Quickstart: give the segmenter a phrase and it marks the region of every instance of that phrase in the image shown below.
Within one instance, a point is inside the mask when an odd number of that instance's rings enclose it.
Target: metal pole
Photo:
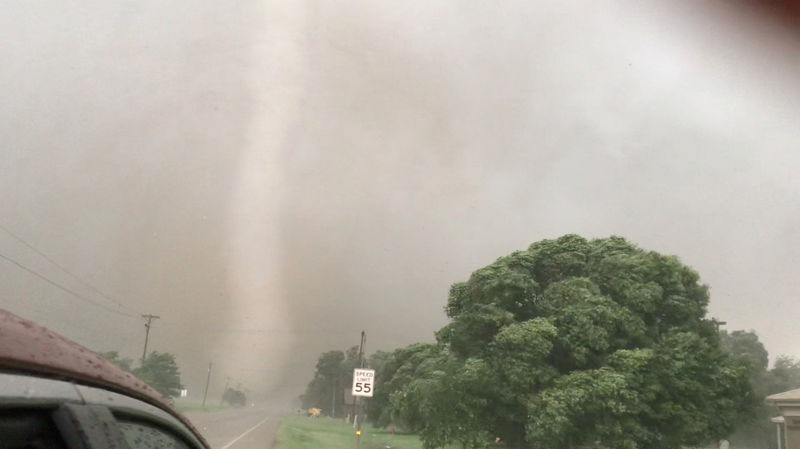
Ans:
[[[338,388],[338,379],[339,378],[335,379],[333,388],[332,397],[331,418],[335,418],[335,414],[336,408],[335,410],[336,399],[336,395]]]
[[[357,409],[356,416],[356,428],[355,449],[359,449],[359,443],[361,431],[361,425],[362,403],[359,399],[361,399],[357,395],[355,399]],[[363,350],[365,345],[366,337],[365,331],[362,330],[361,334],[361,338],[359,352],[359,364],[362,369],[364,366]]]
[[[780,426],[782,429],[782,435],[783,449],[788,449],[787,432],[787,428],[785,420],[784,421]]]
[[[206,384],[205,389],[202,406],[205,408],[205,405],[208,391],[213,363],[211,361],[209,364],[207,376],[207,380]]]
[[[159,319],[160,317],[155,315],[147,314],[140,315],[148,321],[145,323],[146,331],[146,335],[141,363],[144,364],[146,356],[146,352],[149,338],[149,333],[151,325],[151,321],[154,319]]]
[[[150,324],[149,319],[148,321],[145,325],[146,329],[146,336],[144,345],[143,354],[141,360],[141,364],[144,365],[146,356],[146,352],[149,336]]]
[[[362,331],[361,336],[361,341],[360,345],[359,354],[360,367],[364,369],[365,359],[363,356],[366,342],[366,336],[365,331]]]

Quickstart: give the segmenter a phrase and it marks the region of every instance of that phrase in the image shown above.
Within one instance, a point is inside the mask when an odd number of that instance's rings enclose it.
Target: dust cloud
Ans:
[[[80,295],[68,293],[5,260],[0,260],[0,306],[39,322],[90,347],[140,357],[144,334],[140,313],[156,313],[150,349],[176,353],[192,397],[201,392],[209,362],[214,362],[211,394],[218,397],[227,379],[255,392],[300,392],[320,351],[356,345],[364,328],[369,352],[429,339],[446,320],[442,310],[449,285],[498,257],[538,240],[573,232],[592,237],[622,235],[644,247],[681,256],[712,286],[711,314],[727,322],[729,329],[756,329],[772,354],[800,355],[792,337],[800,216],[798,96],[795,33],[723,8],[702,10],[688,2],[663,7],[621,1],[488,4],[450,1],[269,2],[256,4],[137,4],[90,6],[57,2],[11,2],[0,16],[0,181],[0,224],[26,243],[0,230],[0,253]],[[52,265],[29,247],[49,256],[103,295]]]

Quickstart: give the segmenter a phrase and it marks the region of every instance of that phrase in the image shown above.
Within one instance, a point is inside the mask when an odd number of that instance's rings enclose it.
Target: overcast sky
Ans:
[[[501,256],[539,240],[576,232],[591,238],[621,234],[641,247],[679,256],[711,286],[710,315],[728,322],[726,329],[756,329],[771,354],[800,355],[796,337],[800,211],[800,54],[796,35],[735,11],[671,2],[669,9],[631,1],[478,2],[474,1],[145,2],[41,1],[4,1],[0,13],[0,225],[0,241],[0,307],[39,322],[91,348],[140,357],[144,335],[142,313],[156,313],[150,349],[176,353],[190,391],[200,391],[208,362],[215,362],[212,393],[231,375],[251,388],[283,387],[299,394],[320,351],[358,344],[360,329],[367,330],[369,352],[426,340],[446,321],[443,310],[449,285]],[[70,276],[36,252],[43,253],[81,280]]]

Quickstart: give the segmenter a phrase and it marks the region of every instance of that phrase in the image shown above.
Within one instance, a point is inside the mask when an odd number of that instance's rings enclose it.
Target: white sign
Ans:
[[[371,369],[365,369],[355,368],[353,378],[352,395],[355,396],[372,397],[373,395],[374,387],[375,371]]]
[[[180,392],[180,397],[182,398],[186,398],[188,395],[188,389],[181,389]]]

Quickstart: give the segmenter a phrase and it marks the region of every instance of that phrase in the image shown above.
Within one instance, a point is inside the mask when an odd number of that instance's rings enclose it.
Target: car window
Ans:
[[[138,421],[119,421],[119,427],[122,432],[127,443],[133,449],[191,449],[192,447],[175,435],[167,430],[151,424]]]
[[[0,411],[0,449],[37,449],[42,448],[55,449],[66,448],[47,411],[41,410],[27,410],[13,409]]]

